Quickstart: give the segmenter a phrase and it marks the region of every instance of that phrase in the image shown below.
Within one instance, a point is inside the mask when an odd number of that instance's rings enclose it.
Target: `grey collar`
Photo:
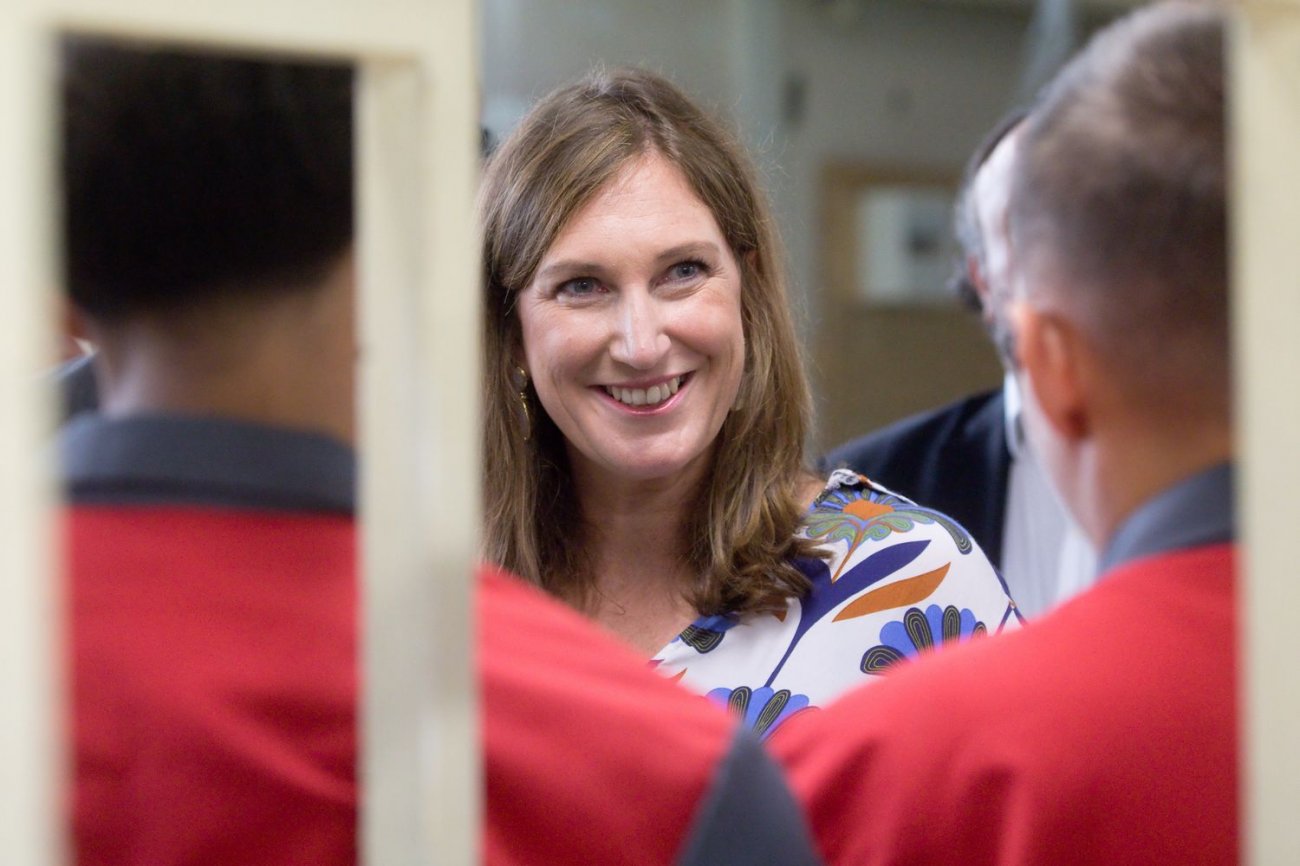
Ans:
[[[152,415],[113,418],[89,412],[71,420],[59,433],[57,448],[68,498],[75,504],[122,504],[143,505],[188,504],[240,508],[351,513],[355,511],[356,460],[352,449],[324,434],[264,426],[225,418]]]
[[[1099,572],[1103,573],[1138,558],[1204,545],[1229,542],[1236,539],[1235,525],[1234,466],[1230,463],[1223,463],[1198,473],[1166,489],[1140,506],[1114,533],[1099,564]]]

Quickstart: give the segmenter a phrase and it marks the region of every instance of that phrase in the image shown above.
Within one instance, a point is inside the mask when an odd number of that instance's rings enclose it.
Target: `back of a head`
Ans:
[[[230,297],[314,286],[351,242],[353,230],[352,72],[348,65],[245,58],[77,39],[65,43],[62,68],[64,210],[68,292],[76,305],[93,318],[107,323],[143,313],[163,314]]]
[[[1120,385],[1141,404],[1228,417],[1229,395],[1223,13],[1213,5],[1171,1],[1144,8],[1105,28],[1058,76],[1031,117],[1022,141],[1012,204],[1013,244],[1026,295],[1066,311],[1108,356]]]

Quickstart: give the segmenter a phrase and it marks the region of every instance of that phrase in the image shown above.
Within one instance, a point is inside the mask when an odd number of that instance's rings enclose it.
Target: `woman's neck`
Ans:
[[[623,560],[600,572],[595,588],[587,605],[587,615],[649,658],[665,646],[696,618],[698,614],[682,592],[688,576],[680,563],[667,564],[674,569],[665,580],[665,573],[654,571],[654,566],[643,562],[631,562]]]
[[[575,476],[580,505],[589,528],[589,552],[595,575],[594,590],[587,605],[587,614],[649,656],[660,650],[698,615],[686,598],[686,590],[697,577],[688,566],[687,520],[697,501],[703,472],[680,473],[672,478],[645,481],[623,482],[579,471]]]

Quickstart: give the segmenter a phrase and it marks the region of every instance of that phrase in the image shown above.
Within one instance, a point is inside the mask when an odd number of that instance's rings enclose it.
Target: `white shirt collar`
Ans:
[[[1022,397],[1015,375],[1009,371],[1005,373],[1003,386],[1006,442],[1009,453],[1013,461],[1019,457],[1024,446],[1025,437],[1021,418],[1023,405]]]

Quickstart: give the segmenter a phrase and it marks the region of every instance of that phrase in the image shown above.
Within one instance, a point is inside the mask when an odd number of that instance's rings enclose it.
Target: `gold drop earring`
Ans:
[[[524,442],[530,441],[532,434],[532,420],[527,393],[529,378],[527,371],[521,366],[516,365],[511,368],[509,376],[511,385],[517,392],[517,400],[515,412]]]

